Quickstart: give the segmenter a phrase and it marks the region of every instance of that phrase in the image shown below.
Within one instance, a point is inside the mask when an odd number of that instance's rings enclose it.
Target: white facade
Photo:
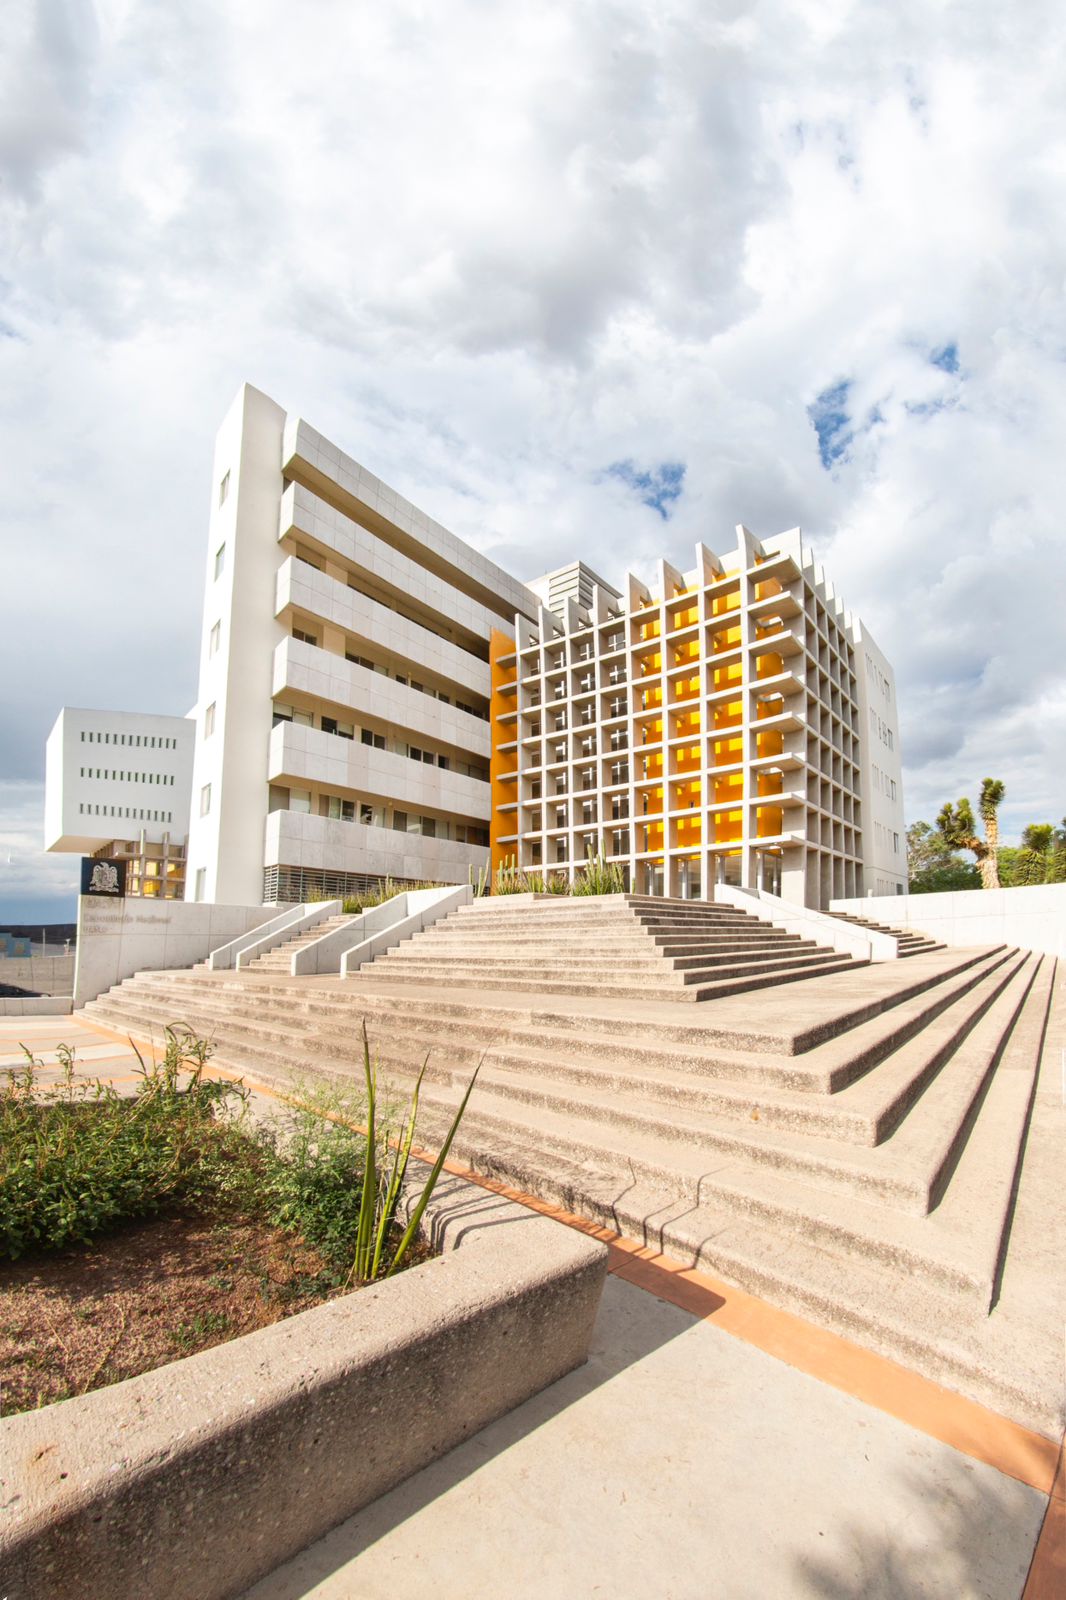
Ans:
[[[663,561],[653,590],[629,575],[624,598],[597,586],[584,606],[561,587],[557,609],[542,608],[535,623],[516,618],[517,653],[499,657],[496,680],[494,862],[573,876],[600,847],[622,867],[633,892],[711,898],[716,881],[763,888],[812,907],[825,908],[833,896],[906,891],[906,874],[899,744],[892,670],[865,629],[848,614],[796,530],[759,541],[741,526],[735,550],[720,557],[700,544],[694,570],[685,575]]]
[[[721,557],[699,544],[694,570],[684,575],[664,560],[652,589],[630,575],[618,591],[579,560],[526,586],[451,534],[266,395],[245,385],[219,430],[214,465],[192,787],[187,898],[241,904],[353,893],[383,879],[464,882],[491,862],[574,874],[599,845],[623,864],[633,891],[711,897],[716,881],[761,886],[816,908],[837,896],[904,891],[906,873],[898,724],[891,668],[862,624],[848,613],[796,529],[761,541],[740,527],[735,550]]]
[[[124,857],[130,863],[129,892],[181,897],[184,881],[184,848],[188,832],[195,724],[190,718],[65,707],[60,713],[46,742],[45,847],[49,851]]]
[[[510,629],[516,611],[533,616],[537,603],[524,586],[421,512],[304,423],[249,386],[243,387],[222,426],[216,445],[202,640],[188,876],[188,898],[239,903],[352,892],[382,877],[462,882],[487,864],[490,809],[489,639],[493,629]]]

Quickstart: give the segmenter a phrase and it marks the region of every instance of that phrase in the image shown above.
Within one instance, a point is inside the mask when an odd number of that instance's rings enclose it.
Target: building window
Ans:
[[[220,508],[225,502],[228,496],[230,480],[230,472],[228,469],[220,482],[218,504]]]
[[[206,880],[206,869],[202,867],[197,869],[195,877],[194,898],[196,902],[202,902],[205,896]]]
[[[313,646],[317,646],[318,641],[316,636],[294,626],[292,632],[292,637],[297,640]]]
[[[289,811],[309,814],[311,810],[311,792],[290,789]]]
[[[204,738],[209,737],[213,734],[215,726],[216,703],[212,702],[206,709],[204,716]]]
[[[225,561],[225,544],[223,543],[218,549],[215,554],[214,563],[214,579],[217,580],[221,575],[224,569]]]
[[[211,802],[211,784],[209,783],[202,787],[200,794],[200,815],[205,816],[210,812]]]
[[[385,749],[385,736],[365,728],[361,730],[361,741],[363,745],[383,750]]]
[[[216,621],[210,630],[209,639],[209,656],[213,656],[218,652],[220,645],[221,625],[221,621]]]

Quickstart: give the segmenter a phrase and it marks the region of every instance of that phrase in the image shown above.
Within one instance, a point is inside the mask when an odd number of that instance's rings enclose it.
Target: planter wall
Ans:
[[[424,1220],[443,1255],[384,1282],[121,1384],[0,1422],[0,1590],[12,1600],[95,1600],[107,1594],[137,1600],[229,1600],[332,1527],[496,1418],[584,1362],[606,1271],[606,1247],[459,1178],[443,1177]]]

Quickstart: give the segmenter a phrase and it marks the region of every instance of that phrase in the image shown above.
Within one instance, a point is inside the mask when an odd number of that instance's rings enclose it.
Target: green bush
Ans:
[[[472,1079],[405,1229],[395,1221],[414,1137],[425,1062],[394,1134],[394,1111],[380,1096],[363,1023],[364,1096],[353,1099],[326,1088],[299,1089],[286,1125],[245,1128],[243,1114],[248,1095],[242,1085],[208,1079],[203,1072],[213,1047],[184,1028],[166,1028],[164,1061],[148,1065],[137,1051],[141,1081],[134,1097],[121,1097],[109,1085],[75,1081],[73,1050],[59,1046],[64,1081],[54,1088],[40,1085],[41,1062],[24,1049],[26,1063],[0,1091],[0,1259],[86,1242],[123,1224],[184,1204],[221,1211],[229,1205],[299,1235],[325,1259],[324,1288],[387,1277],[402,1265],[446,1158],[477,1076]],[[242,1114],[226,1115],[235,1099]]]
[[[417,890],[451,887],[438,881],[422,880],[397,884],[387,878],[378,888],[368,890],[360,894],[344,897],[342,907],[345,914],[358,914],[379,905],[401,893]]]
[[[32,1249],[58,1249],[89,1240],[127,1220],[148,1217],[182,1201],[204,1201],[238,1193],[249,1180],[236,1148],[241,1138],[232,1119],[219,1114],[230,1100],[243,1098],[241,1086],[204,1079],[203,1067],[211,1048],[182,1029],[166,1029],[165,1060],[147,1066],[140,1057],[141,1082],[134,1098],[122,1098],[108,1085],[75,1082],[73,1051],[59,1047],[65,1077],[57,1087],[41,1087],[37,1077],[42,1064],[24,1049],[26,1067],[11,1073],[0,1093],[0,1257],[15,1259]]]

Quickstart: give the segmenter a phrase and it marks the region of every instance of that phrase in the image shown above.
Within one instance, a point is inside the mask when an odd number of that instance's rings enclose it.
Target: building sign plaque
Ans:
[[[113,898],[124,898],[126,893],[126,875],[127,865],[124,860],[106,860],[83,858],[81,865],[81,895]]]

